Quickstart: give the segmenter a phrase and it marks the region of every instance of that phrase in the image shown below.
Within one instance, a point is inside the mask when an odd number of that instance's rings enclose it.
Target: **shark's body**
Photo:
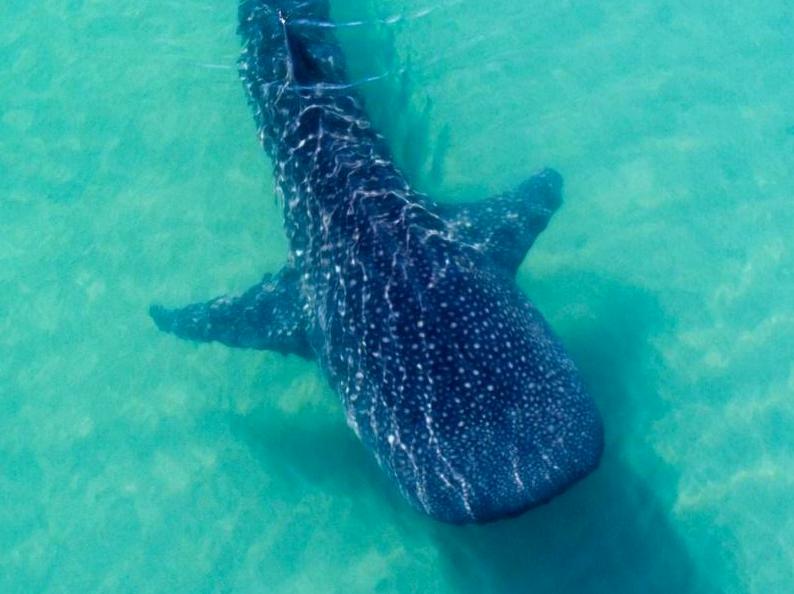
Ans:
[[[536,309],[517,288],[512,277],[525,254],[560,203],[561,177],[549,169],[532,177],[514,192],[469,205],[441,206],[414,191],[393,163],[384,139],[372,129],[358,94],[347,83],[342,54],[330,28],[327,4],[313,0],[243,0],[240,9],[240,31],[244,47],[239,66],[265,149],[274,160],[277,190],[283,199],[290,254],[286,267],[237,298],[221,298],[175,311],[153,306],[152,314],[159,327],[188,339],[222,342],[231,346],[264,349],[316,358],[344,404],[348,423],[412,504],[439,520],[457,523],[490,521],[515,514],[548,500],[596,467],[602,448],[602,424],[570,358]]]

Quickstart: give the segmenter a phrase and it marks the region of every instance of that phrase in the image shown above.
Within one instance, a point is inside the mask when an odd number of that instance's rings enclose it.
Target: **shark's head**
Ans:
[[[385,362],[407,373],[392,431],[386,432],[379,456],[408,498],[417,506],[437,519],[454,523],[483,522],[508,517],[545,502],[591,472],[598,465],[603,445],[601,420],[592,399],[587,395],[575,366],[542,317],[513,284],[499,275],[476,269],[456,269],[453,265],[421,295],[421,313],[405,311],[407,321],[396,338],[401,350]]]

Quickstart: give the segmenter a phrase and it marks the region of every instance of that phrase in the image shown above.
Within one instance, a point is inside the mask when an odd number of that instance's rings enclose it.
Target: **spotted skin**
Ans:
[[[237,298],[223,298],[174,310],[153,306],[151,313],[160,328],[185,338],[296,354],[316,359],[342,400],[348,423],[411,504],[435,518],[452,523],[484,522],[511,516],[548,500],[596,468],[603,447],[599,414],[584,389],[573,363],[538,311],[517,288],[512,277],[525,254],[560,203],[561,177],[550,169],[538,173],[513,192],[478,203],[455,206],[439,205],[414,190],[394,164],[385,140],[372,128],[359,95],[346,77],[343,56],[335,40],[326,3],[313,0],[245,0],[240,4],[241,74],[264,147],[273,160],[278,194],[282,200],[290,253],[286,267]]]

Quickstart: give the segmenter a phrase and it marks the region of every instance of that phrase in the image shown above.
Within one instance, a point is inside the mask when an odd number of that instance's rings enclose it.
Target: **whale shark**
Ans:
[[[172,309],[154,304],[149,311],[159,329],[198,343],[215,341],[233,347],[273,351],[316,361],[341,400],[348,424],[411,505],[439,521],[458,524],[487,522],[514,516],[550,500],[596,468],[603,449],[602,421],[572,359],[541,314],[515,284],[516,270],[561,203],[562,177],[552,169],[540,169],[514,190],[476,202],[443,204],[415,190],[394,162],[387,142],[371,123],[357,85],[349,79],[327,0],[243,0],[239,5],[239,33],[242,43],[239,71],[263,147],[273,161],[276,193],[282,206],[290,253],[282,270],[267,275],[245,293]]]

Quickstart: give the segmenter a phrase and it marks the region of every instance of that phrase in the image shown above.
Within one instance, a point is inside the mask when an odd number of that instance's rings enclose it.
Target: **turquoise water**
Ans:
[[[185,303],[240,290],[279,266],[287,250],[269,173],[235,71],[235,1],[4,0],[0,13],[0,412],[0,592],[485,593],[786,593],[794,582],[794,256],[790,229],[794,229],[794,11],[788,2],[669,1],[583,2],[364,0],[334,3],[337,20],[362,19],[370,23],[343,33],[354,76],[387,75],[363,88],[375,119],[419,187],[442,199],[468,201],[510,188],[541,165],[554,165],[566,176],[566,203],[527,258],[517,278],[569,346],[606,419],[607,449],[599,471],[548,506],[496,525],[460,528],[440,525],[407,508],[345,425],[338,401],[313,365],[291,357],[188,344],[158,333],[146,315],[149,302]],[[397,24],[376,24],[389,15],[407,15]]]

